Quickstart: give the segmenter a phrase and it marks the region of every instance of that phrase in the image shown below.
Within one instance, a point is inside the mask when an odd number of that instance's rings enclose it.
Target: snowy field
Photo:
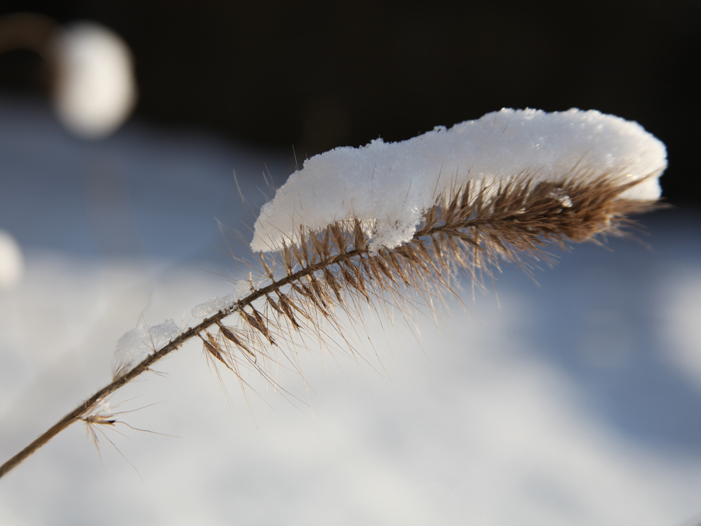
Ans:
[[[171,436],[136,431],[124,426],[107,433],[122,455],[102,437],[100,457],[80,424],[70,428],[0,481],[0,524],[268,525],[582,525],[693,526],[701,517],[701,216],[680,209],[642,217],[650,248],[630,240],[611,240],[607,249],[589,244],[559,255],[559,265],[536,272],[537,284],[515,268],[506,268],[492,292],[473,297],[467,282],[463,296],[468,313],[455,300],[447,305],[438,326],[419,314],[410,331],[402,321],[368,320],[370,339],[355,335],[362,358],[311,350],[303,355],[305,379],[282,373],[279,383],[299,399],[285,398],[258,382],[245,398],[234,378],[209,370],[199,345],[192,343],[158,364],[160,375],[147,374],[112,397],[129,426]],[[192,131],[163,131],[136,122],[102,143],[85,143],[66,135],[43,104],[0,97],[0,227],[17,239],[24,255],[24,279],[13,289],[0,291],[0,461],[5,461],[111,378],[112,353],[120,336],[143,319],[152,325],[170,318],[187,325],[193,305],[232,292],[231,280],[241,278],[227,250],[244,257],[253,218],[246,216],[232,174],[236,170],[242,190],[253,206],[265,203],[263,170],[281,184],[294,167],[291,152],[260,152]]]

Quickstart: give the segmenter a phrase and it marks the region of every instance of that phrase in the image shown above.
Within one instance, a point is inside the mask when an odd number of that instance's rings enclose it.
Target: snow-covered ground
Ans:
[[[609,249],[579,244],[553,268],[536,273],[537,284],[513,267],[498,278],[497,294],[464,293],[468,314],[455,302],[448,305],[438,326],[419,316],[412,332],[399,320],[392,331],[387,322],[368,319],[371,343],[357,335],[364,357],[356,361],[343,354],[303,353],[305,380],[282,373],[279,383],[303,401],[287,400],[258,382],[245,399],[234,379],[222,373],[224,390],[195,343],[159,363],[161,375],[147,374],[112,397],[127,424],[174,438],[118,427],[125,436],[106,430],[127,461],[103,437],[100,458],[81,425],[73,426],[0,481],[0,525],[93,524],[478,525],[693,525],[701,516],[701,216],[678,209],[642,218],[652,249],[630,240],[611,240]],[[160,130],[133,123],[103,143],[84,143],[66,135],[43,104],[0,98],[0,228],[14,236],[23,251],[24,275],[17,287],[0,291],[0,461],[6,460],[108,380],[118,337],[139,323],[189,322],[191,308],[209,298],[232,292],[238,270],[227,251],[244,256],[252,222],[241,203],[231,170],[236,170],[242,190],[254,207],[265,202],[262,171],[269,171],[279,184],[295,168],[291,152],[259,152],[193,132]]]

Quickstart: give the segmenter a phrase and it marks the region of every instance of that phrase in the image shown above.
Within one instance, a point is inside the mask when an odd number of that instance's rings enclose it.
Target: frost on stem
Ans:
[[[170,319],[161,324],[149,326],[141,322],[136,328],[127,332],[118,340],[114,355],[113,378],[118,378],[129,371],[151,353],[170,341],[180,333],[180,328]]]
[[[376,253],[382,247],[391,249],[411,240],[423,218],[423,213],[434,205],[437,197],[473,181],[485,186],[528,174],[529,183],[561,181],[574,175],[583,180],[594,181],[604,176],[642,182],[627,189],[617,198],[632,200],[657,200],[661,192],[658,179],[666,167],[666,147],[637,123],[595,111],[572,110],[552,113],[531,109],[523,110],[503,109],[476,120],[463,122],[448,129],[442,127],[403,142],[387,143],[378,138],[362,148],[341,147],[308,159],[277,192],[275,198],[263,207],[256,223],[251,248],[255,251],[279,251],[285,242],[299,242],[300,228],[319,231],[336,222],[358,219],[367,227],[371,236],[371,252]],[[568,204],[567,196],[562,196],[564,207]]]
[[[194,319],[204,319],[213,315],[222,310],[230,308],[240,299],[246,296],[253,290],[255,286],[251,279],[247,280],[236,280],[234,293],[228,294],[222,297],[216,297],[198,305],[190,311]]]
[[[191,311],[193,318],[198,319],[205,319],[224,309],[228,308],[234,305],[238,299],[240,299],[241,295],[236,293],[232,293],[221,297],[216,297],[209,300],[194,307]]]

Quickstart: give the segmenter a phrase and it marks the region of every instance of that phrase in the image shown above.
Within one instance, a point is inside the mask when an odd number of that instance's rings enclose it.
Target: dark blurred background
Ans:
[[[505,107],[565,110],[574,107],[597,110],[635,120],[667,144],[670,166],[662,182],[666,198],[675,205],[701,205],[696,162],[700,120],[699,83],[701,63],[701,3],[697,0],[618,0],[556,1],[424,2],[376,0],[319,1],[67,0],[60,2],[3,1],[0,12],[31,11],[46,14],[61,22],[85,19],[98,21],[118,32],[131,47],[135,57],[140,94],[137,117],[161,126],[206,127],[243,142],[295,150],[300,159],[340,145],[360,146],[379,136],[388,141],[403,140],[442,124],[448,126]],[[8,93],[41,93],[46,82],[39,57],[29,52],[16,51],[0,56],[0,91]]]

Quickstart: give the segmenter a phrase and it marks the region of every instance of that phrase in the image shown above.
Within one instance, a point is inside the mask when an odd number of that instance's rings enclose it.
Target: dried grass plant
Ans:
[[[99,426],[113,426],[119,421],[105,403],[110,395],[145,372],[189,340],[200,338],[207,359],[242,379],[247,368],[259,372],[265,381],[275,382],[271,368],[286,362],[293,368],[298,366],[290,346],[295,334],[308,335],[312,341],[343,338],[349,329],[340,322],[339,313],[343,312],[362,329],[361,305],[368,304],[381,314],[394,308],[404,309],[407,302],[416,301],[431,306],[446,293],[454,293],[457,272],[462,272],[477,288],[504,263],[513,263],[529,272],[541,261],[549,262],[548,246],[563,247],[572,242],[590,241],[601,242],[606,235],[623,235],[632,224],[628,216],[660,207],[656,201],[629,200],[619,196],[645,178],[631,181],[621,173],[609,173],[596,177],[576,167],[557,182],[538,182],[532,173],[485,185],[472,181],[436,197],[435,204],[424,213],[423,221],[410,241],[391,250],[383,248],[375,253],[369,247],[373,227],[355,219],[332,223],[320,231],[300,230],[297,243],[289,242],[278,252],[257,254],[246,264],[251,268],[250,293],[163,344],[132,368],[117,368],[110,383],[84,401],[0,468],[1,478],[72,423],[85,422],[97,443]]]

